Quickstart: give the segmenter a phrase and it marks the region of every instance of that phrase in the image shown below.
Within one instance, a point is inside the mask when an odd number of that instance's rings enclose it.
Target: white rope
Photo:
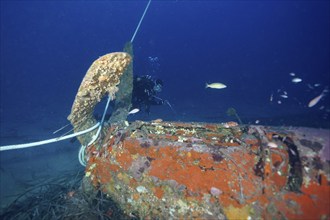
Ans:
[[[109,94],[105,109],[104,110],[102,118],[100,123],[99,126],[97,133],[94,135],[92,140],[86,145],[82,145],[79,151],[78,156],[79,161],[82,166],[86,166],[85,155],[85,149],[96,141],[97,137],[98,138],[103,126],[104,121],[106,113],[110,103],[111,99],[110,95]]]
[[[79,162],[82,166],[86,166],[85,154],[85,150],[87,146],[88,145],[81,145],[80,150],[79,148],[78,158]]]
[[[43,145],[60,141],[68,139],[82,135],[92,131],[97,128],[98,128],[98,132],[94,135],[92,140],[86,145],[82,145],[79,151],[78,158],[81,165],[86,166],[86,162],[84,157],[85,153],[85,149],[96,141],[102,129],[105,117],[109,104],[111,100],[111,98],[109,95],[108,99],[102,118],[101,122],[99,122],[93,126],[85,130],[72,134],[55,138],[50,139],[36,142],[21,144],[12,145],[0,146],[0,151],[12,150],[19,149],[28,148]],[[130,42],[133,43],[135,37],[138,31],[146,13],[151,2],[151,0],[149,0],[149,1],[146,7],[134,33],[132,37]],[[54,132],[54,134],[66,127],[67,125],[63,127]]]
[[[64,129],[65,128],[71,124],[69,123],[65,125],[59,129],[53,132],[53,134],[55,134],[60,131]]]
[[[140,20],[134,33],[132,37],[130,42],[133,43],[135,37],[139,29],[143,19],[144,19],[144,17],[146,13],[151,2],[151,0],[149,0],[149,1]]]
[[[0,151],[13,150],[17,149],[28,148],[46,144],[52,143],[68,139],[87,133],[99,127],[100,123],[98,123],[93,126],[85,130],[72,134],[65,136],[59,137],[41,141],[29,143],[24,144],[20,144],[3,146],[0,147]]]

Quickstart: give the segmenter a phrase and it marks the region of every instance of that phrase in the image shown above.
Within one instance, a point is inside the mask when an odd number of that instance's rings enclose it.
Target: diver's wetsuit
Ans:
[[[143,107],[148,114],[150,113],[150,106],[153,105],[163,105],[165,101],[155,95],[159,92],[160,92],[163,84],[161,80],[157,79],[158,80],[152,79],[150,75],[147,75],[143,76],[134,76],[133,82],[133,86],[132,101],[133,108],[137,108],[142,109]]]

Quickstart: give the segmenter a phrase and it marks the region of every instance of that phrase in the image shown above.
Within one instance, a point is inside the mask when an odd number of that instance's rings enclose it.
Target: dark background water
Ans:
[[[226,116],[226,110],[230,107],[234,107],[245,123],[255,123],[256,119],[262,124],[307,126],[316,127],[329,127],[330,102],[329,93],[313,108],[307,108],[308,102],[321,93],[324,88],[330,84],[330,27],[330,5],[328,1],[153,1],[150,6],[140,29],[134,41],[134,74],[150,74],[163,80],[165,84],[161,97],[170,101],[177,114],[175,114],[166,106],[153,107],[149,116],[142,112],[130,117],[131,120],[138,119],[148,120],[158,118],[169,120],[221,122],[235,119]],[[47,124],[50,131],[65,123],[81,80],[92,62],[100,56],[113,51],[121,51],[125,43],[130,40],[147,2],[141,1],[1,1],[1,42],[0,61],[1,87],[1,133],[5,131],[9,125],[16,121],[19,130],[19,122],[23,121],[38,126]],[[205,89],[205,82],[221,82],[229,86],[222,90]],[[297,84],[291,82],[291,71],[304,81]],[[288,93],[289,99],[279,98],[278,88]],[[157,68],[148,60],[149,56],[158,57]],[[320,82],[321,86],[312,89],[307,86]],[[270,96],[273,92],[274,100],[270,103]]]

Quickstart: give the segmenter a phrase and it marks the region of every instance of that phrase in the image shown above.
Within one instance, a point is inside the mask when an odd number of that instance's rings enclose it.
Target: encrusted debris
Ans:
[[[121,52],[117,52],[111,53],[102,56],[93,62],[82,81],[72,107],[71,113],[68,117],[68,119],[74,127],[74,131],[77,132],[89,128],[96,124],[96,121],[93,114],[94,109],[97,103],[99,103],[106,94],[110,95],[112,100],[115,100],[115,95],[118,90],[117,86],[120,82],[120,78],[131,61],[131,58],[129,54]],[[85,146],[92,138],[91,138],[96,132],[92,132],[78,137],[79,141]]]
[[[150,122],[137,121],[124,128],[114,125],[109,129],[107,142],[101,146],[93,146],[87,151],[88,164],[86,168],[89,175],[85,177],[95,188],[100,189],[118,203],[126,213],[133,213],[141,218],[148,218],[167,219],[171,218],[248,219],[330,219],[329,200],[329,161],[322,160],[314,147],[307,147],[301,146],[300,136],[295,135],[294,130],[273,127],[228,125],[232,123],[216,124],[166,122],[159,120]],[[322,150],[325,143],[321,142]]]

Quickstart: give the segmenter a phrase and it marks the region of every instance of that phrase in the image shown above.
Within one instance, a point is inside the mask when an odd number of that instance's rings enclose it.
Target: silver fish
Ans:
[[[293,78],[292,81],[294,83],[298,83],[302,82],[302,79],[300,78]]]
[[[221,83],[212,83],[210,84],[206,83],[205,88],[220,89],[226,88],[227,86],[225,84]]]
[[[127,114],[134,114],[140,111],[138,108],[136,108],[132,110]]]
[[[312,107],[316,105],[325,95],[326,92],[328,92],[327,88],[325,88],[320,95],[314,98],[308,103],[308,107]]]

